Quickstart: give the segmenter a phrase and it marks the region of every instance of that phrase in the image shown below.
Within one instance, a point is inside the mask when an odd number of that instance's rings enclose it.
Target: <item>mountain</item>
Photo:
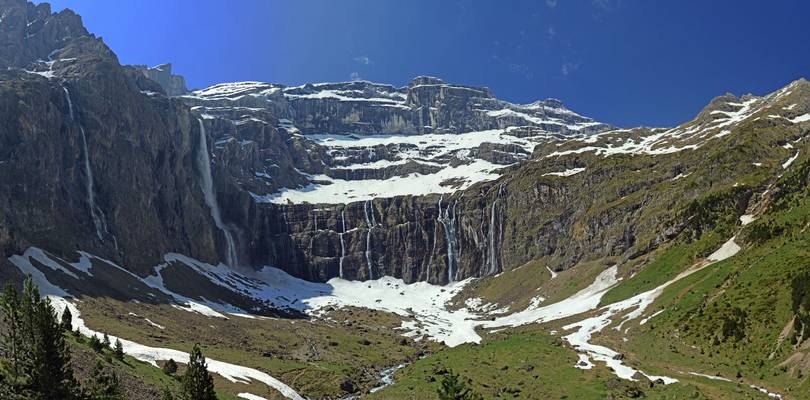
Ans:
[[[169,384],[145,372],[171,358],[182,362],[194,343],[203,344],[224,396],[337,398],[364,393],[373,398],[429,398],[449,368],[463,375],[485,396],[598,398],[646,395],[653,398],[807,398],[805,272],[808,259],[810,84],[802,78],[764,96],[726,94],[712,100],[695,118],[676,127],[622,129],[576,114],[554,98],[523,105],[500,100],[487,88],[450,84],[433,77],[415,77],[405,88],[363,81],[292,86],[259,82],[224,83],[191,92],[169,64],[154,67],[122,65],[102,40],[87,32],[77,14],[19,0],[0,0],[0,249],[0,278],[17,283],[29,273],[60,310],[71,308],[75,324],[85,335],[104,332],[121,339],[132,363],[115,367],[132,380],[131,394]]]

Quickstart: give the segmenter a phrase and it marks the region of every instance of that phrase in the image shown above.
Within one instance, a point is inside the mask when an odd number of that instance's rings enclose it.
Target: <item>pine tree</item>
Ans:
[[[62,314],[61,323],[62,327],[65,331],[69,332],[73,330],[72,323],[72,315],[70,311],[69,307],[65,307],[65,308]]]
[[[199,345],[195,345],[190,355],[188,366],[182,379],[183,392],[182,397],[183,400],[216,400],[213,380],[207,369],[207,365],[200,348]]]
[[[437,391],[440,400],[478,400],[483,398],[480,395],[476,393],[469,388],[467,388],[465,383],[460,379],[459,375],[455,374],[451,371],[443,377],[440,388]]]
[[[65,338],[64,331],[49,300],[40,298],[39,292],[30,276],[26,282],[23,300],[23,309],[30,308],[34,313],[30,316],[32,331],[31,357],[32,361],[30,373],[32,390],[40,394],[43,400],[66,400],[78,398],[79,386],[74,377],[70,362],[70,352]],[[30,306],[25,303],[31,302]]]
[[[164,373],[168,375],[172,375],[176,373],[178,368],[177,364],[174,360],[170,358],[163,366],[162,369]]]
[[[30,274],[24,284],[24,289],[21,297],[12,286],[8,285],[0,298],[0,311],[3,317],[2,331],[0,335],[5,352],[0,370],[9,371],[1,377],[0,391],[2,399],[73,400],[79,398],[80,390],[70,365],[70,354],[63,328],[49,300],[42,298]]]
[[[90,339],[89,346],[96,352],[101,352],[103,349],[103,345],[101,341],[98,337],[98,336],[94,334]]]
[[[106,371],[102,363],[97,361],[96,365],[92,370],[88,382],[86,382],[86,396],[88,400],[124,400],[125,398],[119,381],[115,373]]]
[[[19,384],[23,372],[24,354],[23,354],[25,347],[21,337],[22,317],[20,313],[21,301],[20,296],[13,284],[8,281],[0,299],[0,312],[2,312],[2,320],[6,329],[0,332],[0,342],[5,352],[5,357],[2,361],[3,364],[9,363],[10,365],[3,369],[8,370],[8,375],[3,380],[5,385],[9,387],[14,387]]]
[[[118,339],[116,339],[114,350],[114,357],[119,360],[123,360],[124,356],[124,352],[122,342]]]
[[[103,335],[103,339],[102,344],[104,348],[109,348],[111,345],[111,343],[107,333],[104,333]]]

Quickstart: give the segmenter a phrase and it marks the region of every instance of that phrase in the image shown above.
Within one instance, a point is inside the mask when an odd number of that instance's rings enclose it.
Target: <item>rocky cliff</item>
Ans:
[[[172,65],[168,63],[166,64],[161,64],[154,67],[150,67],[143,65],[136,65],[132,67],[144,74],[148,78],[158,83],[163,89],[168,96],[178,96],[186,94],[188,92],[184,76],[172,74]]]
[[[58,254],[66,254],[81,249],[115,260],[140,274],[147,274],[166,251],[189,252],[210,259],[215,258],[220,239],[205,206],[198,176],[193,163],[199,130],[196,116],[180,101],[150,94],[162,91],[158,85],[131,69],[122,67],[115,56],[102,42],[85,31],[78,16],[68,10],[52,15],[46,3],[36,6],[17,0],[0,2],[0,29],[3,39],[1,63],[5,68],[0,71],[0,113],[4,123],[0,127],[0,208],[4,211],[0,216],[0,246],[7,257],[31,246],[42,246]]]
[[[522,105],[499,100],[489,89],[450,84],[436,78],[418,77],[402,88],[367,82],[309,84],[296,87],[256,82],[222,84],[188,93],[183,82],[166,66],[151,68],[122,66],[103,42],[83,29],[80,18],[68,10],[53,15],[47,5],[34,6],[21,0],[1,0],[0,7],[0,119],[0,245],[7,257],[34,246],[65,257],[80,249],[111,260],[144,277],[170,252],[238,267],[274,265],[307,280],[324,281],[336,276],[360,280],[390,275],[413,281],[440,283],[493,274],[539,259],[559,271],[586,259],[613,256],[620,260],[642,255],[690,226],[689,204],[706,191],[737,184],[733,197],[724,200],[743,210],[753,191],[737,179],[755,170],[773,174],[795,151],[791,142],[808,134],[809,86],[803,79],[767,96],[724,96],[714,100],[693,120],[673,129],[618,129],[572,112],[555,98]]]

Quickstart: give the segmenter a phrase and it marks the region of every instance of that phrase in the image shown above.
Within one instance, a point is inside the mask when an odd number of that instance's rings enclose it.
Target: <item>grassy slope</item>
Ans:
[[[790,277],[810,267],[810,200],[806,188],[793,184],[795,193],[786,196],[779,207],[743,229],[738,240],[745,247],[736,257],[717,263],[670,286],[649,309],[648,314],[664,309],[662,313],[643,326],[634,321],[625,335],[610,328],[594,340],[624,353],[628,364],[641,367],[647,371],[677,377],[682,382],[665,387],[643,388],[648,398],[767,399],[749,385],[759,385],[797,399],[810,398],[810,384],[801,374],[791,373],[780,364],[795,351],[787,341],[777,346],[779,334],[792,317],[790,309]],[[561,341],[546,334],[548,327],[520,328],[517,333],[489,335],[481,346],[468,345],[450,349],[421,360],[397,373],[396,383],[380,393],[378,398],[435,398],[437,365],[449,366],[470,380],[472,387],[487,398],[499,397],[504,388],[520,387],[524,398],[605,398],[608,394],[621,396],[627,387],[613,388],[611,374],[602,367],[587,372],[573,368],[576,358],[574,351],[561,345]],[[712,220],[695,240],[678,240],[650,255],[643,269],[607,293],[602,304],[624,299],[662,284],[723,243],[735,230],[736,210],[723,200],[724,193],[741,190],[729,186],[705,195],[702,199],[713,199],[718,205],[706,217]],[[722,326],[736,307],[746,311],[744,338],[723,337]],[[808,169],[806,160],[777,182],[777,187],[787,187],[786,181],[799,181]],[[762,226],[778,226],[781,233],[768,240],[746,240]],[[744,185],[762,187],[764,175],[758,173],[743,176]],[[728,382],[690,375],[689,371],[717,375],[733,380]],[[476,293],[485,294],[504,283],[481,283]],[[495,279],[512,281],[527,273],[519,271]]]
[[[304,395],[314,398],[346,394],[340,387],[344,381],[349,381],[361,389],[376,386],[378,378],[377,371],[416,357],[420,354],[432,351],[439,346],[433,343],[417,344],[403,340],[395,330],[400,324],[399,318],[389,314],[359,309],[344,309],[333,311],[330,322],[320,321],[273,319],[249,319],[232,316],[227,320],[212,318],[162,305],[152,306],[139,303],[123,303],[113,299],[84,299],[78,305],[87,324],[94,329],[156,347],[164,347],[187,351],[196,343],[201,343],[206,356],[219,360],[262,370],[283,381]],[[246,390],[272,399],[272,391],[259,384],[252,385],[236,384],[221,380],[216,385],[227,392],[235,394]],[[148,324],[143,317],[165,327],[161,330]]]
[[[513,396],[514,389],[520,389],[518,398],[537,399],[586,399],[625,398],[631,390],[640,390],[649,399],[714,398],[703,393],[721,393],[725,390],[714,383],[690,382],[670,386],[656,385],[650,387],[649,383],[619,380],[602,364],[588,371],[573,367],[577,361],[576,353],[559,338],[548,334],[543,327],[530,327],[517,332],[494,335],[481,345],[463,345],[420,360],[397,373],[395,384],[369,397],[375,399],[437,399],[436,390],[440,387],[441,375],[435,371],[447,368],[470,380],[470,386],[487,399]]]
[[[788,341],[780,342],[779,335],[791,319],[790,296],[791,277],[810,268],[810,201],[806,188],[789,195],[777,211],[771,211],[743,229],[740,235],[745,248],[737,256],[712,266],[669,287],[650,309],[650,313],[662,309],[666,310],[646,325],[632,328],[626,344],[615,334],[601,339],[618,350],[627,352],[633,361],[665,370],[676,369],[722,376],[745,384],[764,386],[794,398],[810,398],[810,384],[798,373],[790,373],[780,364],[797,351]],[[680,270],[692,261],[676,245],[650,265],[665,271]],[[650,275],[640,273],[609,293],[604,302],[620,299],[649,285]],[[737,310],[744,311],[740,339],[725,333],[723,327],[736,320]],[[780,228],[780,233],[771,238],[752,240],[752,233],[774,225]],[[807,166],[807,160],[804,165],[783,177],[779,185],[799,174],[806,174]]]

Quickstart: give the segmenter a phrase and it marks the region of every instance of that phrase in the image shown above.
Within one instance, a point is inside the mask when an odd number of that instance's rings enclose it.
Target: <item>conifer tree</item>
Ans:
[[[443,377],[440,388],[437,391],[440,400],[479,400],[483,398],[465,385],[465,383],[460,379],[459,375],[455,374],[451,371]]]
[[[86,397],[90,400],[125,400],[122,388],[116,374],[105,369],[102,363],[97,361],[96,365],[92,370],[89,379],[86,383]]]
[[[9,373],[3,380],[5,385],[9,387],[16,387],[20,382],[22,372],[24,345],[21,336],[22,317],[20,314],[21,301],[19,293],[11,282],[7,282],[6,286],[0,299],[0,309],[5,330],[0,333],[0,344],[4,349],[6,357],[2,360],[4,364],[8,364],[5,369]]]
[[[62,314],[61,323],[62,327],[65,331],[70,332],[73,330],[72,323],[72,315],[70,310],[69,307],[65,307],[65,309]]]
[[[122,342],[118,339],[116,339],[114,350],[114,357],[119,360],[123,360],[124,356],[124,352]]]
[[[94,334],[90,339],[89,346],[96,352],[101,352],[103,349],[103,345],[101,341],[98,337],[98,336]]]
[[[103,336],[102,344],[104,348],[108,348],[112,345],[111,344],[108,334],[107,336],[107,333],[104,333]]]
[[[70,400],[79,399],[81,393],[70,364],[70,353],[63,328],[49,300],[42,298],[30,274],[24,284],[24,291],[20,296],[11,285],[7,285],[0,299],[0,310],[3,320],[0,336],[4,350],[2,369],[9,372],[0,377],[0,399]]]
[[[31,367],[30,374],[32,391],[40,394],[43,400],[66,400],[78,398],[79,386],[74,377],[70,362],[70,352],[65,338],[64,331],[49,300],[40,298],[39,291],[33,283],[33,279],[29,276],[26,282],[23,300],[23,309],[30,308],[33,312],[30,317],[31,321],[30,325],[32,329],[30,334],[33,339],[31,343]]]
[[[184,400],[215,400],[216,396],[214,390],[213,378],[208,371],[205,359],[200,349],[199,345],[195,345],[190,355],[188,366],[182,379],[183,394],[181,398]]]

